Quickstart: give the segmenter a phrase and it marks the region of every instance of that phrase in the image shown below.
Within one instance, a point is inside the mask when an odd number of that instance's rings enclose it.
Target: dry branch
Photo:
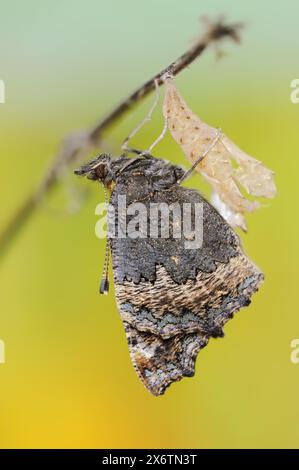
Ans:
[[[163,78],[167,74],[176,75],[189,65],[210,45],[227,37],[239,43],[239,30],[243,24],[238,24],[226,25],[222,20],[214,23],[210,24],[205,34],[194,43],[185,53],[138,88],[126,99],[117,106],[105,117],[98,122],[93,128],[83,132],[73,134],[64,139],[56,156],[35,190],[25,201],[25,202],[16,212],[11,219],[0,235],[0,255],[3,255],[7,247],[12,241],[14,237],[21,229],[37,207],[41,204],[45,195],[56,185],[65,167],[75,161],[83,159],[89,152],[98,148],[104,131],[106,131],[146,96],[155,89],[155,81],[160,86],[163,82]]]

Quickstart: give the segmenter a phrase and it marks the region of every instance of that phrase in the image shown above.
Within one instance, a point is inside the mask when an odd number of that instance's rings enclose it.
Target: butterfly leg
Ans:
[[[158,80],[155,80],[155,88],[156,92],[155,95],[155,99],[148,113],[131,132],[126,138],[123,142],[122,147],[121,147],[123,151],[136,153],[138,152],[139,155],[149,153],[146,151],[137,151],[128,147],[128,145],[129,141],[133,138],[144,125],[151,120],[152,115],[158,104],[160,96],[159,93],[159,87]]]
[[[222,130],[218,127],[216,135],[214,139],[206,149],[201,156],[199,156],[190,169],[189,168],[178,182],[178,184],[180,184],[188,178],[192,173],[197,166],[206,156],[214,147],[222,136]]]
[[[154,158],[151,154],[146,151],[138,149],[132,148],[127,147],[126,149],[126,153],[131,153],[136,154],[140,157],[147,158]]]

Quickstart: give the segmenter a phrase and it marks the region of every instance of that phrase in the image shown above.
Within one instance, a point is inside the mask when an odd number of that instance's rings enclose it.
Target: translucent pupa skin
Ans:
[[[261,163],[238,148],[229,138],[222,134],[220,138],[201,162],[197,165],[196,170],[206,179],[223,202],[233,213],[237,213],[236,225],[246,228],[245,220],[243,216],[244,212],[251,212],[259,207],[259,203],[245,198],[241,192],[239,186],[243,186],[247,193],[253,196],[271,198],[275,196],[276,190],[272,171],[264,167]],[[204,122],[188,108],[187,104],[179,93],[172,79],[166,77],[165,84],[166,91],[163,107],[163,112],[172,136],[181,147],[186,157],[192,164],[200,157],[215,138],[218,131]],[[232,164],[232,159],[238,165],[236,169]]]

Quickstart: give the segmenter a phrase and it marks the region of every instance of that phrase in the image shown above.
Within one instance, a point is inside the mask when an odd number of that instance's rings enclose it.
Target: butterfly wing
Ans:
[[[166,388],[173,382],[180,380],[184,377],[193,377],[196,357],[200,349],[206,345],[208,340],[205,335],[197,333],[175,335],[165,340],[161,336],[138,330],[128,323],[124,322],[125,329],[131,358],[134,367],[139,377],[147,389],[155,396],[163,394]]]
[[[110,203],[114,210],[113,224],[119,224],[115,231],[119,236],[119,225],[123,224],[125,216],[127,226],[130,221],[119,209],[119,196],[126,197],[126,207],[133,203],[140,209],[140,202],[145,207],[147,216],[145,227],[146,234],[141,232],[141,238],[121,237],[117,236],[110,238],[117,303],[125,328],[132,362],[142,382],[153,395],[161,395],[172,382],[194,375],[196,357],[200,349],[206,345],[210,337],[223,336],[223,325],[240,308],[249,304],[251,295],[257,290],[263,278],[262,273],[243,253],[238,237],[214,208],[196,191],[175,184],[157,189],[149,176],[136,170],[117,183],[112,195]],[[168,207],[177,202],[183,211],[183,204],[199,204],[202,208],[201,214],[203,231],[202,246],[192,249],[186,247],[187,240],[183,233],[180,238],[150,238],[150,209],[153,204],[164,204]],[[193,211],[191,215],[192,227],[196,222],[197,212]],[[169,221],[171,234],[176,220],[170,217]]]

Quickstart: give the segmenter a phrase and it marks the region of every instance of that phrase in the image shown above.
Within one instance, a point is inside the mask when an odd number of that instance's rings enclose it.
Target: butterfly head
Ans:
[[[113,179],[111,173],[111,159],[110,155],[106,154],[102,154],[97,157],[83,165],[79,168],[74,171],[76,175],[85,176],[89,179],[95,181],[97,180],[102,182],[106,187],[109,179],[109,183]]]
[[[154,190],[164,189],[169,187],[176,183],[181,179],[185,172],[182,168],[171,164],[162,159],[155,158],[148,154],[139,155],[133,159],[124,154],[113,158],[107,154],[102,154],[75,170],[75,175],[86,176],[89,180],[98,181],[104,185],[107,189],[112,190],[115,183],[121,180],[125,181],[126,179],[138,177],[142,189],[143,183],[150,180],[150,184],[152,185]]]

